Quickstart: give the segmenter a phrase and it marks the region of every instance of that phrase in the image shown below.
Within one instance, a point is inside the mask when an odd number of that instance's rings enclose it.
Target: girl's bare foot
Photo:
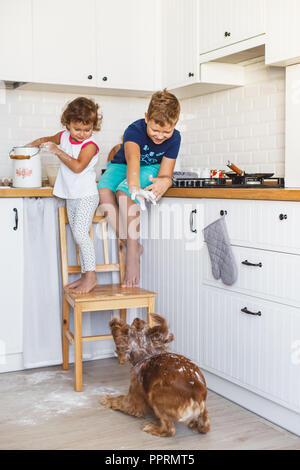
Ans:
[[[72,289],[74,291],[73,292],[81,294],[87,293],[91,291],[96,287],[97,283],[97,277],[95,271],[87,271],[82,277],[82,281],[77,287]]]
[[[83,279],[82,278],[81,276],[80,278],[71,283],[64,288],[67,289],[72,289],[80,285]]]

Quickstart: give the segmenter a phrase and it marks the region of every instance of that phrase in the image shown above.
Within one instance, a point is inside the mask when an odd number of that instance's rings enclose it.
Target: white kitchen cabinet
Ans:
[[[204,250],[203,268],[204,266],[203,283],[214,287],[218,287],[226,290],[253,296],[288,305],[300,307],[300,298],[299,279],[296,273],[300,273],[300,256],[287,253],[276,252],[269,250],[256,249],[237,246],[232,246],[233,253],[237,264],[238,272],[237,280],[233,285],[229,286],[224,285],[221,279],[217,280],[213,277],[208,250]]]
[[[203,201],[194,199],[163,198],[157,206],[150,206],[147,219],[143,214],[143,241],[144,251],[142,256],[141,279],[141,285],[158,293],[156,301],[156,312],[164,316],[170,327],[170,331],[174,333],[175,340],[171,345],[172,350],[185,355],[194,360],[198,360],[199,348],[198,334],[200,318],[200,295],[202,271],[201,259],[203,247],[202,229],[203,225]]]
[[[203,282],[202,293],[200,343],[202,347],[199,355],[200,365],[210,373],[254,393],[252,397],[242,393],[240,388],[229,389],[225,382],[220,383],[213,378],[211,385],[213,390],[228,397],[235,396],[239,404],[256,412],[299,435],[300,389],[299,359],[300,355],[300,304],[298,275],[300,264],[299,223],[300,207],[298,203],[282,201],[246,201],[224,200],[206,200],[205,205],[205,225],[225,214],[229,236],[238,269],[238,279],[232,286],[227,286],[212,276],[210,257],[206,246],[203,258]],[[271,400],[267,408],[256,396]]]
[[[266,52],[266,65],[285,66],[300,63],[300,32],[299,27],[300,5],[299,0],[266,0],[268,10],[272,13],[267,15],[267,29]]]
[[[1,227],[0,236],[1,242],[0,247],[1,269],[0,274],[1,296],[0,323],[0,372],[5,372],[22,368],[23,332],[23,224],[23,200],[20,198],[0,198],[0,205]]]
[[[96,82],[96,65],[95,0],[86,0],[83,5],[82,0],[33,0],[33,82],[60,84],[93,86]]]
[[[32,0],[0,0],[0,80],[17,81],[32,81],[32,19]]]
[[[155,89],[156,55],[156,40],[157,32],[156,28],[157,10],[157,2],[145,0],[129,0],[125,1],[119,0],[96,0],[97,62],[97,86],[107,88],[146,90],[151,90]]]
[[[223,48],[229,45],[258,36],[266,32],[265,21],[265,0],[199,0],[199,53],[203,54],[216,49]]]
[[[202,367],[235,383],[300,413],[300,394],[299,365],[298,360],[293,360],[293,355],[299,344],[300,320],[300,309],[256,299],[252,297],[226,292],[221,289],[205,287],[202,292],[202,300],[200,342],[202,346],[201,365]]]
[[[299,235],[300,229],[300,206],[298,202],[276,201],[246,200],[210,199],[206,201],[205,222],[206,226],[224,214],[226,218],[226,222],[232,245],[246,246],[298,254],[300,254],[300,239]]]
[[[195,83],[199,78],[199,71],[197,47],[197,0],[164,0],[161,4],[161,10],[162,44],[161,48],[162,54],[162,78],[163,86],[171,89]]]
[[[170,349],[189,357],[201,367],[210,389],[230,399],[299,435],[300,391],[300,310],[298,276],[300,265],[300,252],[295,245],[299,230],[297,223],[300,207],[298,203],[278,201],[231,200],[163,198],[160,207],[151,206],[151,213],[145,216],[147,227],[143,236],[144,252],[142,256],[142,286],[157,292],[156,311],[165,316],[175,337]],[[233,251],[238,265],[238,278],[235,284],[228,286],[213,278],[207,247],[202,238],[202,228],[219,217],[221,210],[227,210],[226,220]],[[196,249],[188,251],[183,227],[189,227],[190,209],[199,209],[202,218],[197,221],[199,232],[192,234]],[[278,219],[277,210],[288,215],[287,219]],[[280,229],[281,221],[292,223],[288,228]],[[246,260],[255,265],[242,264]]]

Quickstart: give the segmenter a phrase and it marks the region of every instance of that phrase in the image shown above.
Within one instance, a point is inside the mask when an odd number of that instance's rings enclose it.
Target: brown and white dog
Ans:
[[[201,372],[197,366],[184,356],[172,353],[166,351],[169,343],[174,339],[173,334],[168,335],[168,327],[165,319],[156,313],[151,315],[157,325],[150,328],[148,323],[136,317],[130,326],[114,317],[109,324],[116,346],[116,350],[120,364],[129,361],[133,366],[131,370],[129,391],[127,395],[115,396],[106,396],[102,398],[101,403],[104,407],[122,411],[128,414],[138,417],[144,417],[147,412],[154,412],[160,423],[149,422],[143,425],[142,430],[157,436],[172,436],[176,433],[174,421],[184,422],[195,432],[206,433],[210,430],[210,425],[206,407],[206,400],[207,392],[205,380]]]

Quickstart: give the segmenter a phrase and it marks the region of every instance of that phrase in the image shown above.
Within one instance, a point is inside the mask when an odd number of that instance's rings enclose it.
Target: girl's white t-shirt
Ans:
[[[75,159],[77,159],[81,150],[88,144],[93,143],[97,148],[97,152],[83,171],[79,173],[75,173],[62,162],[60,162],[60,166],[53,191],[53,194],[58,197],[65,199],[75,199],[98,194],[96,180],[96,173],[95,168],[98,158],[99,148],[92,136],[84,141],[79,143],[72,140],[71,136],[69,131],[63,131],[60,136],[60,143],[59,148]]]

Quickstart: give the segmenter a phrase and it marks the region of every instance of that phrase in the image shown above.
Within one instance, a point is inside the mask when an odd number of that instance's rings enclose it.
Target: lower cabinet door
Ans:
[[[23,304],[22,306],[23,298],[23,200],[18,198],[2,198],[0,201],[0,215],[1,219],[0,242],[0,249],[1,267],[0,274],[1,296],[0,323],[0,373],[9,370],[9,365],[13,360],[13,355],[20,354],[23,349]]]
[[[233,246],[232,247],[233,254],[237,265],[238,273],[236,282],[230,286],[225,286],[221,279],[214,279],[212,272],[212,265],[207,246],[205,243],[203,270],[204,270],[203,279],[204,284],[240,293],[290,305],[300,307],[300,293],[298,275],[300,271],[300,256],[287,253],[274,252],[269,250],[265,250]]]
[[[300,411],[300,309],[243,295],[237,294],[213,287],[203,287],[202,291],[201,314],[199,336],[199,362],[202,367],[220,376],[296,411]]]
[[[156,312],[166,318],[170,328],[170,332],[174,333],[174,341],[170,346],[170,350],[187,356],[194,361],[198,360],[199,350],[199,339],[198,335],[200,314],[200,292],[202,280],[203,228],[203,203],[196,199],[179,199],[166,197],[156,206],[151,206],[148,213],[142,213],[141,224],[142,243],[145,249],[141,258],[141,286],[146,289],[152,290],[158,294],[156,301]]]
[[[300,254],[300,239],[299,235],[300,227],[300,206],[298,202],[282,201],[235,200],[217,199],[209,199],[205,201],[205,227],[224,215],[228,231],[230,240],[233,245],[243,246],[297,254]]]

